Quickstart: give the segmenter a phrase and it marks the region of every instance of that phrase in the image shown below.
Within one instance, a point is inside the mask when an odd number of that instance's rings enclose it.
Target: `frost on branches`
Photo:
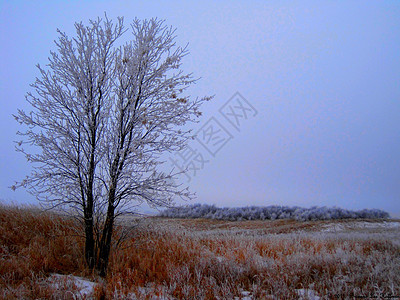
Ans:
[[[391,217],[387,212],[377,209],[365,209],[357,211],[353,211],[336,207],[331,208],[327,207],[313,207],[309,208],[281,206],[274,205],[270,206],[256,206],[229,208],[229,207],[220,208],[213,205],[201,204],[194,204],[194,205],[169,208],[159,213],[159,216],[170,218],[203,218],[221,220],[237,221],[248,220],[266,220],[289,219],[300,221],[333,220],[342,219],[387,219]]]
[[[152,207],[170,207],[174,197],[191,198],[192,194],[171,180],[178,174],[159,172],[160,154],[170,151],[179,151],[192,136],[190,130],[184,130],[182,126],[200,117],[199,106],[210,97],[192,100],[187,95],[186,90],[195,81],[192,76],[180,70],[183,57],[188,54],[187,49],[175,45],[175,30],[156,19],[142,21],[135,19],[129,28],[125,28],[123,18],[118,18],[116,24],[106,18],[93,21],[87,26],[81,23],[75,23],[76,36],[72,38],[60,31],[56,44],[57,50],[51,53],[46,69],[38,65],[40,75],[32,85],[32,92],[25,97],[33,109],[30,113],[19,110],[15,118],[19,123],[27,126],[27,131],[17,133],[23,138],[16,146],[34,166],[33,173],[12,188],[25,187],[33,194],[53,207],[68,207],[79,212],[85,229],[85,257],[90,269],[95,268],[103,277],[106,272],[115,218],[124,213],[130,212],[139,204],[145,201]],[[29,153],[23,145],[36,146],[40,151]],[[131,41],[121,45],[120,40],[130,34]]]

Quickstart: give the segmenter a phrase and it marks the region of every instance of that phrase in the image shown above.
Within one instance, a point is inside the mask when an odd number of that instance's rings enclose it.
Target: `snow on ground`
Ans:
[[[53,288],[58,289],[66,286],[71,287],[74,299],[79,299],[89,297],[93,294],[94,288],[96,283],[84,278],[76,276],[70,275],[52,274],[47,280]]]
[[[70,287],[72,295],[72,299],[91,299],[93,294],[96,283],[87,279],[78,276],[57,274],[53,274],[46,280],[53,288],[58,289],[68,287]],[[317,300],[322,299],[311,289],[297,289],[296,291],[300,299]],[[240,298],[236,297],[235,296],[235,300],[251,300],[255,299],[252,294],[248,291],[243,291]],[[151,288],[149,291],[145,288],[138,288],[142,295],[147,295],[151,294]],[[164,296],[150,298],[153,299],[173,299],[168,297]],[[130,299],[137,299],[134,294],[129,294],[127,297]]]
[[[316,293],[316,292],[311,289],[297,289],[296,292],[297,293],[299,297],[298,299],[301,300],[317,300],[321,299]],[[233,298],[236,300],[253,300],[255,299],[252,294],[248,291],[244,291],[243,290],[241,298],[237,297]],[[271,299],[279,299],[275,297],[271,295],[270,295]]]
[[[248,291],[242,291],[242,295],[241,298],[237,297],[233,298],[236,300],[240,300],[238,299],[245,300],[252,300],[254,299],[250,292]]]
[[[392,222],[367,222],[363,221],[365,222],[360,222],[342,223],[336,224],[334,223],[325,225],[323,229],[320,231],[325,232],[336,232],[345,231],[351,229],[400,229],[400,222],[396,221]]]
[[[309,289],[297,289],[296,291],[299,296],[299,299],[317,300],[321,299],[320,297],[316,295],[316,294],[313,290]]]
[[[392,242],[400,245],[400,221],[354,221],[339,223],[330,223],[321,225],[319,232],[323,236],[332,234],[345,235],[356,235],[361,237],[366,234],[370,237],[371,232],[380,236],[384,232],[386,237],[391,237]],[[84,278],[71,275],[52,274],[47,280],[53,288],[58,289],[67,288],[72,294],[72,299],[91,299],[93,294],[96,283]],[[298,299],[303,299],[318,300],[322,298],[311,287],[308,289],[297,289]],[[153,288],[149,287],[139,287],[139,295],[146,296],[152,295]],[[251,292],[247,291],[243,291],[241,297],[235,297],[234,300],[238,299],[251,300],[255,299]],[[168,296],[166,287],[161,296],[150,298],[153,299],[174,299]],[[254,234],[254,230],[242,230],[236,229],[243,234],[248,231]],[[133,300],[138,298],[133,294],[129,294],[128,298]],[[220,231],[232,233],[235,229],[227,229]],[[217,256],[217,261],[222,262],[225,257]],[[210,234],[216,235],[216,230],[209,230]],[[289,233],[289,235],[298,235],[298,233]],[[303,232],[304,236],[311,233]],[[276,299],[272,294],[270,299]],[[199,232],[204,236],[204,231]],[[196,235],[197,231],[191,233]],[[315,235],[315,232],[310,234]]]

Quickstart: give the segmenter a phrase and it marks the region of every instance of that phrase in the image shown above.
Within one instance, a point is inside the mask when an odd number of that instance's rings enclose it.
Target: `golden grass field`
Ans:
[[[71,218],[30,208],[0,207],[0,299],[309,299],[341,299],[400,298],[400,224],[399,220],[357,220],[300,222],[291,220],[233,222],[198,219],[166,219],[151,217],[137,219],[119,224],[115,236],[115,245],[119,241],[118,247],[114,248],[107,277],[103,281],[87,271],[83,257],[83,243],[80,226]],[[89,284],[89,288],[84,288],[81,282]],[[121,242],[121,238],[128,230],[128,234]]]

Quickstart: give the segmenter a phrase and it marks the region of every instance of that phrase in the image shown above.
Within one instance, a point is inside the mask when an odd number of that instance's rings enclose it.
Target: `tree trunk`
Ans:
[[[96,261],[95,254],[94,230],[93,209],[93,197],[89,194],[88,197],[87,205],[84,212],[85,239],[85,257],[89,270],[93,270]]]
[[[93,270],[94,266],[95,266],[95,246],[93,234],[93,218],[89,219],[85,218],[85,257],[89,270]]]
[[[89,270],[93,270],[96,260],[96,255],[94,237],[94,222],[93,218],[94,200],[93,192],[94,176],[95,169],[94,156],[95,146],[92,141],[92,146],[90,163],[89,174],[89,178],[87,194],[87,201],[86,206],[84,210],[85,226],[85,257]]]
[[[91,152],[90,159],[88,176],[87,199],[86,207],[84,212],[85,222],[85,257],[88,267],[90,271],[95,267],[96,259],[96,253],[94,237],[94,222],[93,218],[94,202],[93,188],[94,184],[95,164],[96,137],[96,124],[94,114],[92,111],[92,118],[95,120],[91,129]]]
[[[99,255],[96,268],[102,278],[106,276],[109,259],[111,248],[112,237],[114,221],[115,218],[114,213],[115,209],[114,204],[115,194],[115,190],[111,189],[109,195],[109,201],[106,220],[103,229],[102,236],[99,247]]]

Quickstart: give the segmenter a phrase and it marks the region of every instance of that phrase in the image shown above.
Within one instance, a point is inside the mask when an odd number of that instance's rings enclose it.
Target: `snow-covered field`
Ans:
[[[113,251],[107,278],[101,279],[87,272],[84,261],[81,256],[83,243],[76,235],[72,221],[55,216],[20,210],[2,209],[0,216],[0,298],[9,299],[53,298],[58,299],[166,299],[318,299],[388,298],[395,299],[400,296],[400,220],[383,219],[299,221],[293,220],[264,220],[230,221],[207,219],[173,219],[150,217],[123,222],[124,226],[135,224],[124,243]],[[118,227],[115,238],[119,237],[123,227]]]
[[[191,270],[187,263],[175,267],[175,274],[171,274],[174,279],[169,282],[148,284],[126,292],[114,290],[113,297],[120,298],[140,299],[152,295],[150,299],[187,299],[198,296],[199,299],[260,299],[323,299],[335,297],[342,299],[354,297],[394,297],[400,294],[400,221],[355,221],[351,220],[330,222],[254,221],[232,222],[201,220],[183,220],[150,218],[142,221],[139,226],[143,231],[163,233],[175,239],[179,239],[183,246],[194,247],[194,243],[201,245],[204,261],[199,260],[198,265]],[[215,293],[212,297],[200,291],[201,287],[193,287],[190,282],[194,279],[199,281],[204,280],[206,270],[200,264],[207,264],[206,260],[221,266],[214,268],[215,274],[206,274],[210,278],[221,276],[217,272],[223,272],[227,281],[229,277],[239,277],[252,271],[265,281],[253,279],[251,285],[245,284],[230,291],[229,287],[203,286],[205,292],[209,288],[213,288]],[[90,296],[95,283],[76,278],[76,295]],[[392,247],[392,253],[383,247]],[[293,279],[302,276],[306,277],[302,279]],[[216,279],[210,281],[217,285]],[[364,287],[361,283],[366,280]]]
[[[324,232],[332,232],[344,231],[360,229],[368,229],[372,230],[389,229],[399,229],[400,227],[400,222],[393,221],[391,222],[386,221],[380,222],[371,222],[360,221],[356,222],[342,223],[337,224],[333,223],[334,224],[326,224],[322,230]]]

